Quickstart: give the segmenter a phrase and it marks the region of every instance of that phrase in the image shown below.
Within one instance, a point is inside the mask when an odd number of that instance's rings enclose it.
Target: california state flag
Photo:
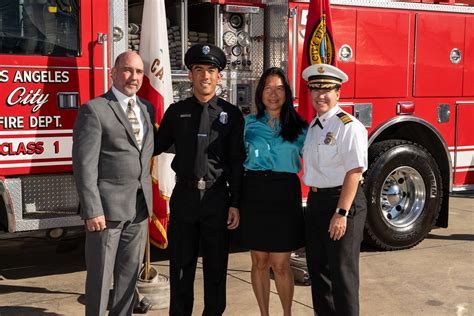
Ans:
[[[334,51],[334,38],[329,0],[311,0],[309,6],[305,35],[304,46],[303,50],[301,72],[310,65],[323,63],[337,66],[337,62]],[[307,82],[304,80],[300,80],[299,95],[299,103],[298,112],[309,122],[313,119],[316,113],[311,103],[309,90],[307,88]]]
[[[155,107],[156,114],[155,121],[159,125],[164,113],[172,102],[172,85],[170,61],[164,0],[145,0],[143,9],[142,28],[140,40],[140,55],[143,60],[145,73],[142,87],[139,94],[143,97],[151,102]],[[175,174],[171,168],[171,162],[174,155],[164,153],[153,159],[152,170],[154,201],[154,207],[153,211],[154,215],[150,221],[149,230],[152,243],[156,246],[163,249],[167,247],[168,242],[166,233],[168,218],[168,202],[175,184]]]

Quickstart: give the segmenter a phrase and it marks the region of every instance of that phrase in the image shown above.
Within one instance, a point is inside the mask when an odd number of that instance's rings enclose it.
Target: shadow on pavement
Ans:
[[[64,294],[81,295],[81,293],[72,292],[56,291],[52,291],[42,287],[21,286],[17,285],[1,285],[0,283],[0,295],[2,294],[19,293],[33,293],[54,294]],[[0,310],[1,312],[1,307]]]
[[[42,308],[33,307],[21,306],[8,306],[6,307],[0,307],[0,315],[3,316],[39,316],[37,315],[46,316],[59,316],[63,314],[59,314],[50,312],[46,312],[46,309]]]
[[[470,234],[454,234],[446,236],[442,235],[435,235],[430,233],[426,238],[429,239],[448,240],[470,241],[474,241],[474,235]]]
[[[0,256],[2,259],[0,262],[0,279],[3,278],[14,280],[49,275],[55,275],[76,272],[85,270],[84,255],[84,239],[80,238],[56,241],[25,238],[23,239],[3,241],[0,246]]]

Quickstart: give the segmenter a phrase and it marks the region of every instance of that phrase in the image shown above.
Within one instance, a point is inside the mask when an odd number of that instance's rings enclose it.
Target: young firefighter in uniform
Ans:
[[[310,124],[303,148],[304,170],[303,182],[310,187],[305,217],[306,225],[306,254],[311,283],[313,306],[317,315],[342,315],[346,316],[359,314],[359,255],[367,209],[365,196],[360,185],[362,174],[367,168],[367,131],[359,121],[341,109],[338,105],[341,84],[348,80],[348,76],[338,68],[324,64],[314,64],[304,70],[302,76],[308,83],[308,87],[311,91],[311,101],[318,115]]]
[[[204,286],[204,308],[203,315],[220,315],[224,312],[226,303],[226,279],[228,255],[228,230],[237,228],[239,221],[239,203],[245,153],[243,142],[243,132],[244,120],[238,108],[216,96],[215,89],[220,77],[220,72],[226,65],[226,56],[220,48],[210,44],[198,44],[191,47],[185,55],[185,63],[189,70],[189,75],[193,88],[193,96],[185,100],[171,105],[164,115],[155,140],[155,151],[159,154],[174,145],[176,154],[171,166],[177,175],[176,184],[170,200],[169,244],[170,254],[170,284],[171,292],[170,315],[191,315],[193,307],[193,287],[198,253],[200,244],[203,258]]]

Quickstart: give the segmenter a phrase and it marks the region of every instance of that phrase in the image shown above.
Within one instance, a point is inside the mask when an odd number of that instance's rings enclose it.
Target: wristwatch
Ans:
[[[344,217],[348,216],[349,212],[349,211],[346,210],[341,208],[336,208],[336,213],[342,216],[346,216]]]

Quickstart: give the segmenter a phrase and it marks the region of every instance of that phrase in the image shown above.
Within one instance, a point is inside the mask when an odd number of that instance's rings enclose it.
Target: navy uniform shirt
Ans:
[[[245,159],[245,151],[243,143],[243,135],[244,119],[239,109],[226,101],[216,97],[209,101],[210,132],[209,137],[208,156],[209,170],[207,179],[214,179],[223,178],[229,185],[231,197],[231,206],[239,208],[239,203],[243,171],[243,163]],[[165,113],[155,138],[155,155],[162,153],[174,145],[176,154],[171,166],[176,173],[177,177],[190,180],[198,180],[194,173],[194,166],[196,157],[198,133],[202,106],[194,96],[182,101],[172,104]]]

